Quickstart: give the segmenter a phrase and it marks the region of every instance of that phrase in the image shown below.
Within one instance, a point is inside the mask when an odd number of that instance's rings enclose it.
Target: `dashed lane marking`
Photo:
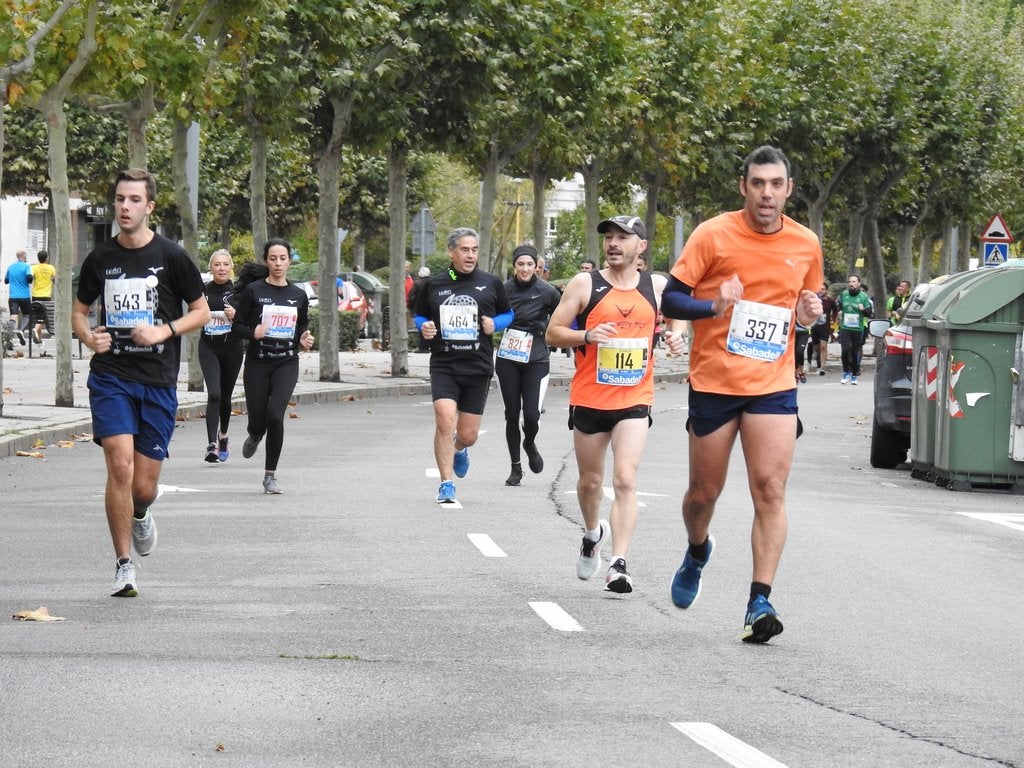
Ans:
[[[698,744],[736,768],[786,768],[786,766],[710,723],[694,722],[675,722],[670,724]]]
[[[507,557],[506,553],[493,541],[489,535],[477,533],[466,534],[470,540],[480,551],[485,557]]]
[[[1024,531],[1024,513],[980,513],[958,512],[960,515],[972,518],[1005,526],[1020,531]]]
[[[583,627],[570,615],[554,602],[529,602],[530,607],[549,625],[556,630],[568,632],[575,632],[584,631]]]

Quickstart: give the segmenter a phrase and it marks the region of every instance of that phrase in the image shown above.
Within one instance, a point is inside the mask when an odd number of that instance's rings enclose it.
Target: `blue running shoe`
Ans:
[[[470,464],[467,447],[454,453],[453,464],[453,469],[456,476],[460,478],[465,477],[468,472]]]
[[[218,438],[218,457],[220,462],[226,462],[230,456],[229,443],[229,438],[226,436]]]
[[[709,534],[707,542],[708,550],[707,559],[702,562],[697,560],[690,555],[689,550],[685,555],[683,561],[673,578],[671,586],[671,595],[673,603],[678,607],[685,609],[690,607],[700,595],[702,570],[709,562],[715,546],[715,538]]]
[[[758,594],[749,605],[745,617],[745,624],[741,638],[743,642],[752,643],[766,643],[773,637],[783,632],[783,626],[779,616],[766,597]]]
[[[456,502],[456,498],[455,494],[456,490],[453,481],[443,481],[440,485],[436,500],[440,503],[452,503]]]

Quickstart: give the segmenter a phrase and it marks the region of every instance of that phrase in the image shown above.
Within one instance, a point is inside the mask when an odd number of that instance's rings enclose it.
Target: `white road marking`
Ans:
[[[1024,513],[980,513],[958,512],[960,515],[1005,526],[1020,531],[1024,531]]]
[[[428,478],[432,478],[439,479],[440,475],[439,470],[435,467],[428,467],[425,471],[425,476]]]
[[[472,534],[466,534],[470,540],[481,552],[485,557],[507,557],[506,553],[486,534]]]
[[[727,762],[736,768],[786,768],[786,766],[727,733],[711,723],[691,722],[679,722],[670,724],[698,744]]]
[[[582,626],[571,616],[555,603],[551,602],[529,602],[530,607],[548,624],[553,628],[560,631],[572,632],[577,631],[584,631]]]
[[[638,507],[642,508],[646,508],[646,504],[639,500],[639,497],[645,496],[652,497],[668,498],[668,494],[664,494],[641,492],[637,492],[638,502]],[[604,487],[603,490],[604,497],[610,500],[614,501],[614,489],[611,487]],[[568,495],[576,495],[576,491],[575,489],[564,492]]]
[[[159,484],[158,487],[158,492],[157,499],[164,493],[198,493],[209,492],[209,491],[202,489],[185,488],[181,487]]]
[[[438,502],[438,506],[449,509],[463,509],[463,507],[457,499],[452,501],[446,502]]]

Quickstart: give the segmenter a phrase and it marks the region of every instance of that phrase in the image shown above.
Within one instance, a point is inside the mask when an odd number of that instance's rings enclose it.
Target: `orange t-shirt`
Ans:
[[[753,302],[733,320],[736,308],[728,310],[723,317],[700,319],[693,322],[693,341],[690,353],[690,384],[700,392],[744,396],[766,394],[793,389],[795,308],[801,289],[818,291],[824,279],[821,246],[814,232],[783,214],[781,230],[771,234],[761,234],[748,227],[740,211],[730,211],[702,223],[692,232],[670,274],[693,289],[693,298],[714,301],[723,282],[736,274],[743,285],[743,302]],[[750,344],[745,343],[744,335],[752,339]]]
[[[613,288],[599,272],[593,272],[592,306],[577,319],[577,328],[590,329],[602,323],[613,323],[618,332],[612,340],[600,345],[593,343],[576,349],[576,369],[570,388],[570,404],[601,410],[615,410],[653,404],[653,357],[651,349],[656,316],[654,291],[650,273],[641,273],[637,287],[630,289]]]

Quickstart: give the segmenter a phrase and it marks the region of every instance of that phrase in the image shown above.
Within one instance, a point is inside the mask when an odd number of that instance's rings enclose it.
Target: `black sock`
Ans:
[[[701,562],[706,562],[709,555],[709,540],[707,537],[704,542],[700,544],[689,543],[688,550],[691,557]]]
[[[770,585],[758,582],[752,582],[750,589],[750,597],[748,603],[752,603],[756,596],[761,595],[767,599],[770,595],[772,588]]]
[[[120,566],[125,564],[131,562],[131,558],[129,557],[122,557],[117,559],[117,565]]]

